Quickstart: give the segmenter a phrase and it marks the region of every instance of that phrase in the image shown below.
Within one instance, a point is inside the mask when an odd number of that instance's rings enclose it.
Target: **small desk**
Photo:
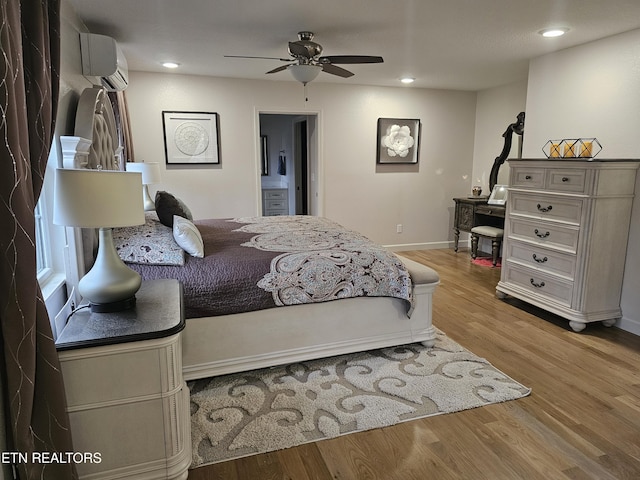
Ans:
[[[491,226],[504,229],[505,206],[491,205],[487,204],[488,196],[482,196],[480,197],[468,197],[454,198],[455,206],[454,229],[454,251],[458,251],[460,231],[469,233],[473,227],[480,225]]]
[[[72,316],[56,343],[65,386],[67,405],[75,452],[99,452],[101,459],[99,463],[80,462],[77,466],[79,477],[93,479],[138,478],[186,479],[191,459],[189,392],[182,374],[181,332],[185,326],[180,282],[174,280],[144,281],[136,296],[136,307],[129,310],[110,313],[93,313],[87,309],[80,310]]]

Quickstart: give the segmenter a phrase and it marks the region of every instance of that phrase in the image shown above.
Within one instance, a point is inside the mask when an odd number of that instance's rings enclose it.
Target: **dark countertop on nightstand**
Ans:
[[[185,324],[182,297],[182,285],[176,280],[170,279],[143,281],[140,289],[136,294],[136,304],[134,308],[118,312],[104,313],[92,313],[89,308],[79,309],[71,316],[66,326],[56,341],[57,351],[106,345],[112,345],[121,343],[166,337],[184,330]]]

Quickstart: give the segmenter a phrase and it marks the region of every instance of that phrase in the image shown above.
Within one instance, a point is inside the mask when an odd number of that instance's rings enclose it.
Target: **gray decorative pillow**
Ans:
[[[193,217],[188,207],[179,199],[173,195],[165,191],[157,191],[155,197],[155,202],[156,212],[161,223],[168,227],[173,227],[173,216],[176,215],[187,219],[193,222]]]
[[[172,229],[160,223],[155,212],[145,212],[146,221],[144,225],[116,228],[112,230],[113,239],[116,250],[123,261],[129,263],[160,265],[185,265],[185,252],[174,240]]]

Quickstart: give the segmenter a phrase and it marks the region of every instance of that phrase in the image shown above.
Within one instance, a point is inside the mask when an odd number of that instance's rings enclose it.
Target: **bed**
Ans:
[[[324,218],[300,216],[274,217],[254,217],[192,220],[188,207],[167,191],[164,197],[156,195],[156,213],[148,212],[145,225],[114,231],[114,241],[123,260],[146,280],[161,278],[179,278],[183,286],[186,325],[182,338],[184,378],[189,380],[352,352],[417,342],[431,346],[436,338],[432,322],[432,296],[439,282],[438,274],[431,268],[397,256],[362,236]],[[90,168],[107,164],[98,159],[71,162],[77,168]],[[88,102],[104,102],[100,94],[92,93]],[[93,138],[92,144],[116,145]],[[113,152],[107,152],[106,158],[113,163]],[[99,149],[91,149],[90,155],[100,155]],[[365,274],[356,278],[354,271]]]
[[[430,268],[397,256],[364,237],[325,218],[297,216],[195,220],[193,224],[202,238],[203,257],[193,256],[185,251],[183,260],[165,245],[172,243],[172,228],[163,225],[149,212],[144,235],[131,226],[113,233],[122,258],[146,280],[177,277],[183,284],[186,327],[183,337],[183,371],[187,380],[356,351],[415,342],[430,345],[436,336],[431,321],[431,299],[439,280],[436,272]],[[154,255],[148,260],[146,252],[156,253],[161,250],[167,253],[166,258]],[[164,230],[164,240],[151,244],[160,234]]]

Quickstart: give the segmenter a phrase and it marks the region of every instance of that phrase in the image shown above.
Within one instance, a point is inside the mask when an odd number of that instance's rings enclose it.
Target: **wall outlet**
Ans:
[[[403,225],[401,224],[397,224],[396,228],[396,232],[399,234],[403,232]]]

